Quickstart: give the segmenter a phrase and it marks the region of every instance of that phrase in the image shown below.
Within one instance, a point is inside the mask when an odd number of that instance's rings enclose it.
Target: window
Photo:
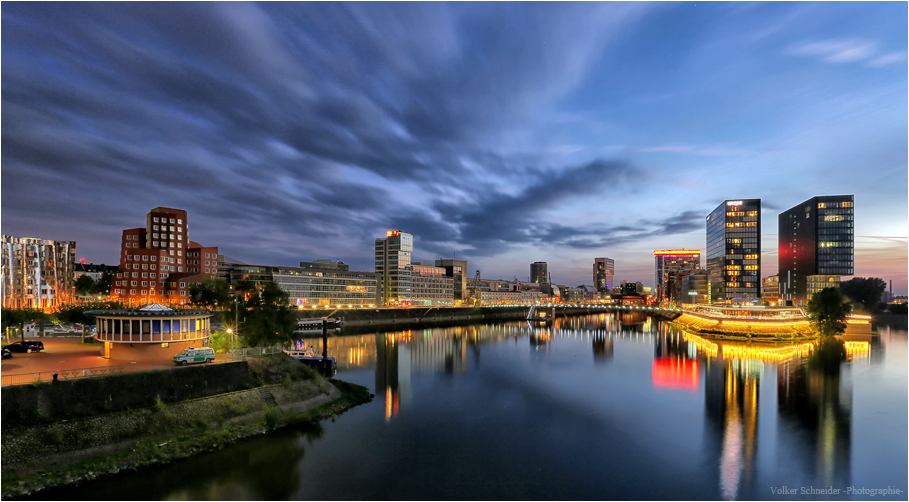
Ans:
[[[174,218],[170,218],[170,223],[175,223],[175,219]]]
[[[180,224],[182,224],[182,219],[177,219],[177,223]]]
[[[156,277],[156,273],[152,272],[151,274],[150,272],[150,278],[154,278]]]
[[[185,290],[181,290],[180,293],[181,296],[186,296],[186,292]]]
[[[153,262],[157,261],[157,257],[155,256],[151,256],[150,258]],[[154,269],[154,266],[153,267]]]
[[[148,268],[148,264],[143,263],[142,265],[142,269],[143,269],[147,270]]]
[[[185,288],[186,287],[186,283],[185,282],[181,282],[179,283],[181,288]]]
[[[159,217],[153,217],[153,221],[157,223],[158,221],[159,223]],[[155,228],[157,228],[156,226]]]
[[[130,292],[131,296],[132,295],[136,294],[136,290],[135,289],[131,289]],[[132,285],[134,286],[136,285],[134,281]]]
[[[142,255],[142,261],[146,261],[148,260],[148,256],[146,255]]]
[[[205,257],[208,258],[210,258],[210,253],[205,253]]]
[[[159,225],[153,225],[153,230],[157,231],[158,229],[159,231]]]
[[[178,267],[178,272],[183,272],[183,267]]]
[[[208,268],[206,268],[205,271],[205,273],[210,273],[210,269]]]
[[[142,281],[141,284],[141,286],[146,287],[148,286],[148,281]],[[145,294],[145,291],[143,291],[143,294]]]

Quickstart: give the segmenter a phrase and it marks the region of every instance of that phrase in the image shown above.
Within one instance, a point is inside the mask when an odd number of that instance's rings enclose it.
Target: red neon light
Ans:
[[[676,388],[694,390],[698,388],[699,382],[699,368],[697,360],[692,360],[663,357],[655,359],[652,366],[652,377],[654,386],[660,388]]]
[[[692,251],[686,250],[664,250],[660,251],[654,251],[654,255],[699,255],[701,251],[697,250]]]

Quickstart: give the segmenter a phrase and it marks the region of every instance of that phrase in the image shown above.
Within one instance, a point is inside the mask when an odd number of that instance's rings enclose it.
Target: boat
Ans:
[[[324,359],[321,355],[317,355],[311,350],[289,349],[291,350],[284,350],[285,353],[303,363],[313,366],[317,366],[321,365]],[[334,372],[337,368],[337,360],[333,357],[328,357],[327,359],[330,363],[331,367]]]

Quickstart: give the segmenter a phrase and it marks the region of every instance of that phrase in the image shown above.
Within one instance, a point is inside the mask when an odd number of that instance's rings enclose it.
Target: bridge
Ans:
[[[679,307],[672,308],[647,305],[596,304],[555,304],[551,305],[529,305],[530,309],[528,313],[528,319],[538,319],[541,317],[536,313],[538,310],[558,312],[561,310],[562,315],[567,314],[570,309],[575,316],[580,309],[590,313],[598,311],[603,311],[612,312],[617,311],[638,312],[652,314],[679,314],[683,313],[683,309]],[[502,305],[500,306],[488,306],[491,307],[514,307],[517,305]]]

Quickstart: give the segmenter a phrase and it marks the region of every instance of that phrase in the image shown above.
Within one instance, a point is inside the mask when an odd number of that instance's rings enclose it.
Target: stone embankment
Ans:
[[[249,380],[257,387],[167,403],[156,397],[153,405],[139,408],[67,419],[34,413],[24,415],[47,422],[3,428],[0,449],[2,456],[3,499],[18,497],[46,489],[163,463],[217,449],[247,438],[286,426],[318,428],[318,421],[341,413],[372,398],[367,389],[338,381],[325,379],[290,357],[280,354],[250,359],[247,366]],[[4,394],[4,412],[7,407]]]

